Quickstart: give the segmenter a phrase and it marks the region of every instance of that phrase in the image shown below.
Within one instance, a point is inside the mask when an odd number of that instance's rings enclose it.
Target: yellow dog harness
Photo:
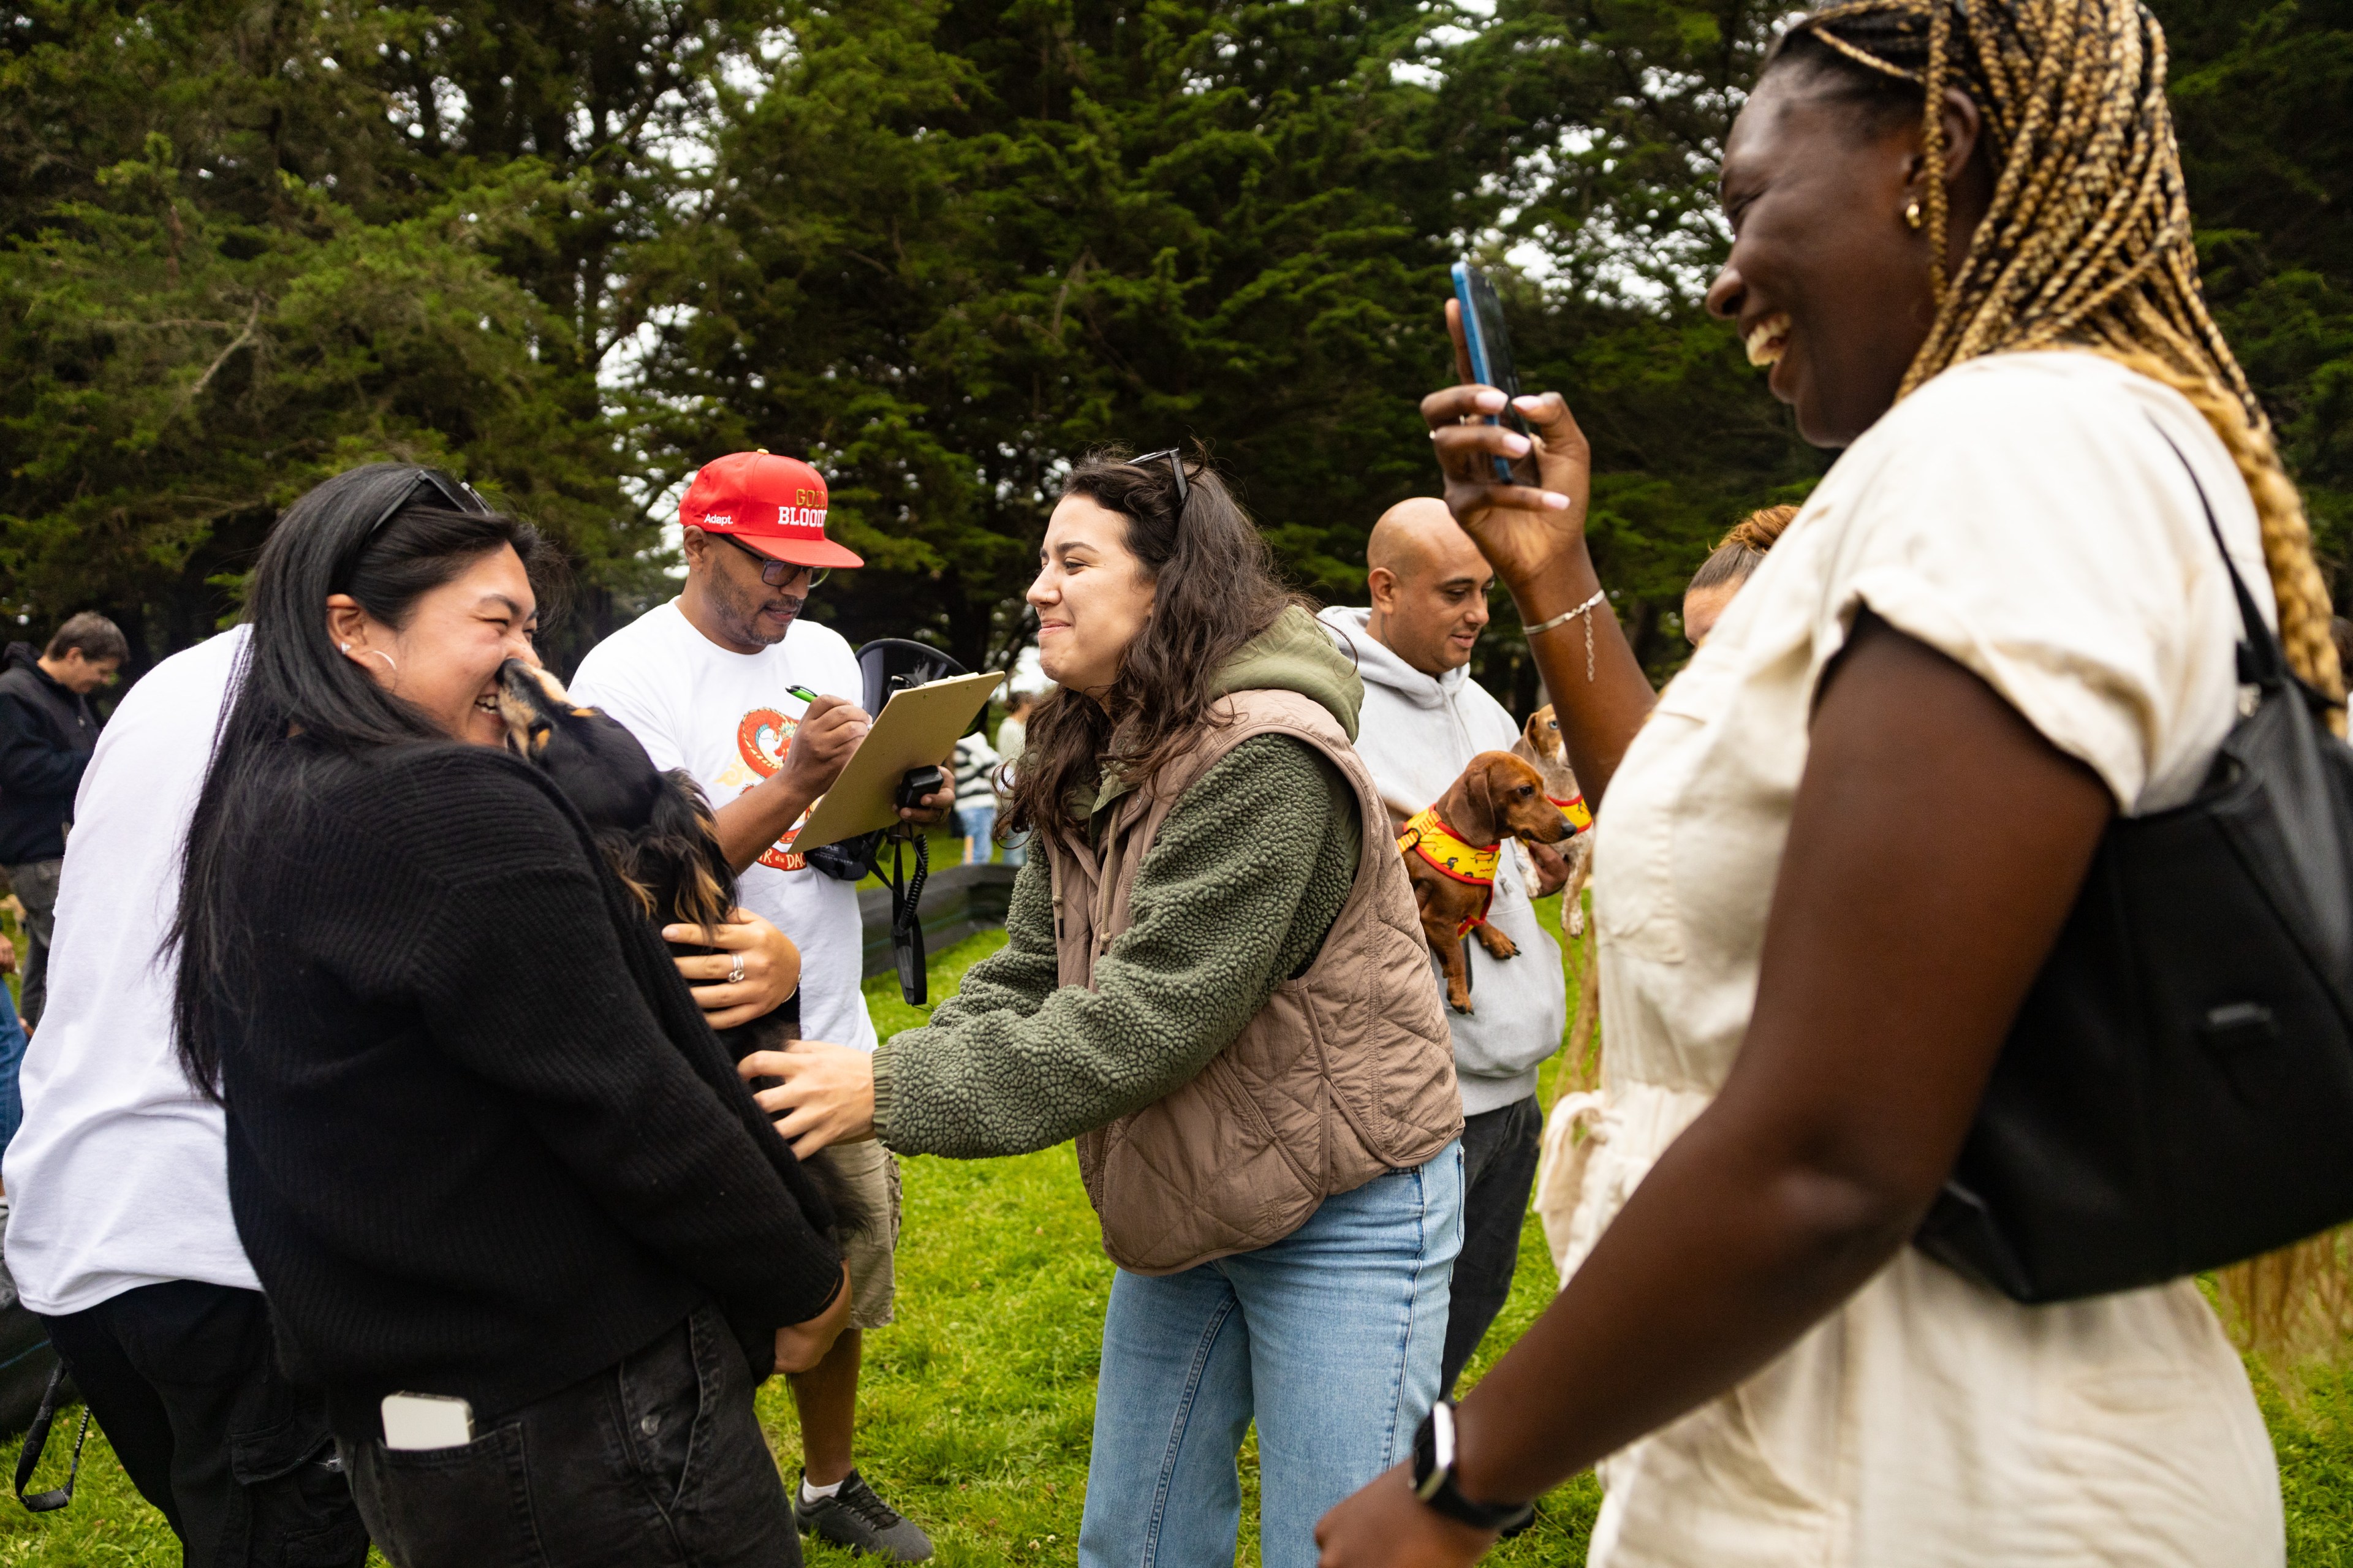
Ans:
[[[1501,857],[1501,841],[1482,847],[1471,845],[1448,827],[1439,816],[1434,804],[1409,820],[1398,839],[1400,853],[1415,853],[1439,873],[1466,884],[1482,887],[1486,890],[1478,911],[1461,921],[1457,933],[1458,940],[1486,921],[1493,899],[1493,884]]]
[[[1560,810],[1570,827],[1572,835],[1583,832],[1592,825],[1593,816],[1581,794],[1566,799],[1546,795],[1546,799]]]

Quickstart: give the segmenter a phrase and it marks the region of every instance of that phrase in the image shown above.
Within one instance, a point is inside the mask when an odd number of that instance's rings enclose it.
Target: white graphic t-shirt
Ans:
[[[724,649],[697,631],[673,599],[608,637],[587,654],[568,689],[577,701],[603,709],[636,735],[658,768],[684,768],[697,780],[716,809],[781,768],[805,704],[788,693],[794,684],[857,703],[863,698],[860,670],[849,643],[829,627],[797,620],[780,644],[749,656]],[[809,868],[790,848],[798,821],[741,876],[739,903],[776,924],[796,942],[802,955],[801,1031],[804,1037],[873,1049],[878,1040],[860,988],[863,941],[855,887]]]

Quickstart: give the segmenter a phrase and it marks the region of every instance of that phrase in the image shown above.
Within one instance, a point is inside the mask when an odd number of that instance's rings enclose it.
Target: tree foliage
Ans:
[[[660,591],[659,524],[693,466],[743,446],[804,452],[832,477],[839,530],[871,563],[832,580],[816,607],[851,635],[920,634],[975,664],[1002,661],[1027,635],[1020,598],[1060,472],[1092,447],[1204,444],[1233,478],[1298,584],[1328,599],[1361,595],[1363,539],[1386,505],[1435,489],[1415,403],[1452,374],[1440,314],[1451,260],[1469,253],[1502,274],[1525,380],[1565,391],[1596,446],[1595,542],[1620,611],[1655,669],[1680,658],[1679,588],[1712,541],[1748,508],[1801,494],[1821,469],[1700,299],[1725,243],[1713,193],[1722,142],[1779,12],[1733,0],[566,0],[367,6],[350,0],[19,0],[0,11],[0,610],[44,627],[74,608],[107,608],[152,658],[215,625],[277,510],[328,472],[382,456],[440,461],[551,528],[579,567],[581,614],[558,661]],[[2274,414],[2334,560],[2353,551],[2352,0],[2163,0],[2185,153],[2216,305]],[[1521,706],[1535,690],[1505,604],[1477,670]]]

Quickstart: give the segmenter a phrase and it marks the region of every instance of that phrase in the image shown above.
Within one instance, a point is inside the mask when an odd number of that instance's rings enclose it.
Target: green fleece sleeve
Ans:
[[[876,1051],[874,1058],[875,1125],[880,1130],[891,1127],[896,1106],[895,1045],[917,1035],[951,1037],[969,1018],[997,1015],[1026,1017],[1036,1013],[1056,988],[1059,969],[1050,869],[1042,847],[1034,844],[1016,877],[1008,909],[1007,945],[968,968],[956,993],[934,1008],[928,1026],[901,1033]]]
[[[1041,1150],[1144,1107],[1191,1080],[1241,1029],[1283,980],[1310,964],[1353,885],[1363,837],[1354,793],[1325,757],[1294,738],[1269,734],[1246,741],[1199,781],[1167,818],[1140,869],[1131,900],[1135,920],[1095,965],[1095,987],[1050,987],[1054,971],[1051,897],[1039,855],[1017,883],[1008,949],[974,968],[960,995],[940,1008],[930,1026],[897,1034],[876,1052],[876,1130],[895,1152],[976,1158]]]

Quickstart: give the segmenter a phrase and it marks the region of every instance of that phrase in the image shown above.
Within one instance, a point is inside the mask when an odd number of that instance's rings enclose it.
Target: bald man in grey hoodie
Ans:
[[[1327,608],[1320,618],[1355,648],[1366,692],[1356,748],[1394,812],[1409,816],[1437,801],[1478,752],[1510,749],[1520,728],[1503,706],[1468,677],[1467,663],[1486,623],[1493,571],[1440,500],[1424,499],[1399,503],[1378,520],[1367,546],[1369,608]],[[1465,1120],[1464,1246],[1455,1267],[1440,1385],[1448,1393],[1508,1296],[1537,1159],[1543,1118],[1535,1096],[1537,1065],[1559,1047],[1567,1017],[1560,950],[1530,902],[1557,886],[1528,887],[1521,858],[1507,851],[1500,863],[1489,920],[1520,949],[1517,958],[1500,963],[1466,942],[1466,962],[1474,964],[1474,1013],[1448,1013]]]

